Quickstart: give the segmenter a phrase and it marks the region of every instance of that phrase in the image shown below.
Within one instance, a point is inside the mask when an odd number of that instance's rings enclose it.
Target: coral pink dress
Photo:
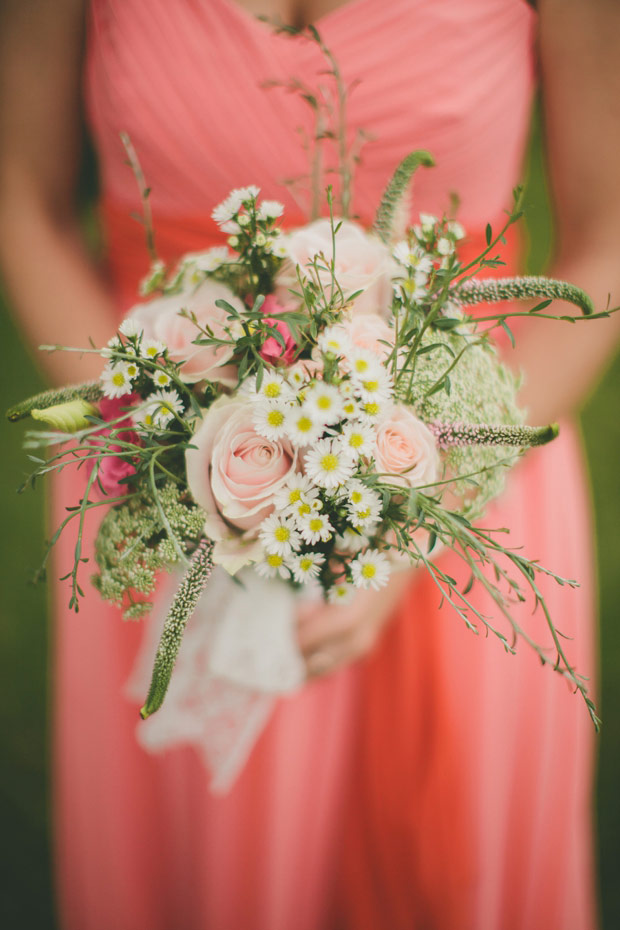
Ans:
[[[213,797],[200,756],[190,747],[148,756],[136,743],[137,708],[122,695],[143,632],[89,593],[79,616],[66,610],[67,588],[57,589],[55,741],[56,860],[63,930],[453,930],[591,930],[594,926],[590,823],[592,728],[583,704],[524,644],[510,657],[494,639],[471,635],[449,608],[439,609],[437,592],[426,578],[416,576],[372,658],[282,700],[230,795]],[[111,279],[118,296],[119,317],[133,301],[147,261],[141,229],[128,215],[138,208],[137,191],[118,138],[121,130],[129,132],[151,187],[159,251],[169,259],[217,241],[210,210],[234,187],[256,182],[267,198],[285,200],[290,224],[304,219],[280,183],[308,168],[294,127],[307,124],[307,109],[297,96],[263,88],[264,81],[294,77],[313,83],[323,65],[313,44],[275,34],[230,0],[91,0],[86,76],[88,109],[100,160]],[[350,124],[372,134],[356,178],[355,211],[369,223],[384,186],[400,157],[421,146],[432,151],[438,165],[415,180],[415,211],[443,212],[453,190],[462,198],[459,217],[474,239],[501,214],[519,177],[533,89],[533,13],[523,0],[351,0],[316,23],[350,83],[359,79],[348,108]],[[486,526],[510,526],[515,545],[583,585],[578,591],[547,585],[548,600],[579,670],[593,673],[593,623],[588,515],[577,443],[569,426],[557,442],[528,456],[511,477],[505,494],[487,516]],[[527,613],[518,620],[544,641],[543,619]],[[60,575],[72,558],[69,538],[56,558]],[[452,575],[461,571],[448,554],[442,565]],[[92,549],[95,520],[88,526],[87,550]]]

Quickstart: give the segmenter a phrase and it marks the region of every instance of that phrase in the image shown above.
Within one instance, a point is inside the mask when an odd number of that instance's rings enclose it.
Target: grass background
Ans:
[[[2,747],[0,774],[0,927],[55,929],[49,841],[49,655],[51,635],[44,587],[32,587],[28,581],[41,559],[44,534],[44,497],[41,492],[15,495],[28,464],[20,447],[23,428],[11,425],[2,418],[0,422],[0,527],[0,678],[3,688],[0,712]],[[620,630],[617,622],[620,599],[620,493],[617,464],[620,459],[620,418],[617,411],[620,394],[620,360],[615,362],[583,409],[581,420],[589,464],[597,532],[600,602],[600,634],[601,678],[599,709],[603,718],[596,797],[598,871],[604,930],[620,928],[620,883],[616,882],[620,848]],[[535,273],[543,268],[551,249],[552,231],[543,167],[540,129],[535,119],[527,163],[526,218],[530,243],[527,269]],[[5,407],[44,387],[34,361],[24,346],[0,294],[1,406]]]

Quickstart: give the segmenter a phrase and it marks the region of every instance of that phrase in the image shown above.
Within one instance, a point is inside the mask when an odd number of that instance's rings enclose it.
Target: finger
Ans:
[[[372,627],[364,627],[339,637],[334,637],[327,641],[321,643],[319,647],[309,652],[306,657],[306,671],[308,679],[323,677],[334,673],[369,653],[372,649],[377,639],[377,630]]]
[[[350,609],[349,604],[345,607],[338,605],[323,608],[313,616],[298,624],[297,631],[297,642],[303,654],[318,648],[323,644],[350,632],[360,620],[362,615],[360,611]]]

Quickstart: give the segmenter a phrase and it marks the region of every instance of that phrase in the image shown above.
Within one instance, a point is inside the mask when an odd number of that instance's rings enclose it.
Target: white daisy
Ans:
[[[284,208],[283,204],[277,201],[273,201],[265,200],[260,203],[258,210],[258,218],[262,220],[273,220],[282,216],[284,212]]]
[[[324,424],[316,419],[312,412],[303,405],[289,408],[287,415],[287,434],[291,442],[297,446],[304,446],[309,445],[317,441],[324,431]]]
[[[234,189],[229,196],[238,200],[241,204],[256,200],[260,193],[260,188],[255,185],[250,185],[242,188]]]
[[[403,291],[406,296],[411,300],[418,301],[423,300],[427,295],[428,291],[426,285],[426,277],[415,275],[404,279],[400,279],[395,281],[393,286],[396,291]]]
[[[129,366],[127,362],[118,362],[114,365],[107,365],[101,376],[102,389],[105,396],[110,398],[114,398],[122,396],[131,392],[132,388],[131,377],[128,373]]]
[[[447,229],[450,234],[457,240],[464,238],[466,233],[465,229],[462,224],[457,221],[452,220],[447,223]]]
[[[284,562],[284,558],[280,555],[276,553],[266,555],[264,560],[254,564],[254,568],[260,576],[269,578],[280,577],[286,579],[290,578],[290,571]]]
[[[333,604],[336,603],[344,604],[350,601],[354,594],[354,587],[349,583],[345,581],[334,585],[327,591],[327,598],[328,602]]]
[[[351,344],[344,326],[339,325],[335,325],[325,328],[318,338],[318,346],[323,353],[327,355],[343,357],[351,351]]]
[[[310,545],[318,543],[320,541],[326,542],[333,536],[333,527],[330,522],[328,516],[316,510],[312,510],[311,513],[304,516],[297,521],[301,535],[304,541]]]
[[[359,406],[359,410],[358,417],[364,422],[372,424],[376,424],[388,411],[391,405],[391,401],[382,399],[375,399],[367,401],[362,401]]]
[[[252,416],[255,429],[259,434],[272,441],[278,440],[287,434],[287,420],[288,406],[280,400],[273,402],[262,402],[255,405]]]
[[[312,482],[319,487],[330,488],[338,487],[352,476],[356,468],[356,463],[343,451],[340,440],[320,439],[309,449],[304,458],[306,472]]]
[[[291,388],[280,374],[273,372],[264,371],[262,380],[259,388],[254,387],[254,391],[250,395],[251,399],[255,401],[259,400],[278,401],[292,399],[293,392]]]
[[[377,492],[370,488],[362,481],[358,479],[353,479],[348,481],[344,489],[346,496],[348,507],[354,509],[364,509],[378,504],[380,508],[381,499]]]
[[[425,233],[430,233],[434,231],[434,229],[438,222],[438,218],[432,214],[424,213],[420,213],[419,217],[422,230]]]
[[[116,351],[123,351],[123,345],[118,336],[113,336],[108,342],[105,347],[101,349],[99,354],[104,358],[111,358]]]
[[[414,271],[415,273],[427,276],[432,270],[433,264],[432,259],[425,251],[415,244],[413,245],[404,240],[396,244],[393,250],[393,255],[399,264]]]
[[[287,481],[286,485],[278,490],[274,495],[274,506],[276,511],[285,512],[300,502],[305,502],[310,512],[309,502],[317,497],[319,493],[318,489],[313,486],[308,477],[300,473],[294,473]]]
[[[378,372],[383,371],[383,366],[377,355],[367,349],[356,348],[350,354],[348,361],[351,372],[351,376],[356,384],[361,379],[366,379],[374,376],[378,376]]]
[[[157,370],[151,373],[151,377],[156,386],[160,388],[164,388],[168,386],[171,382],[171,377],[164,371]]]
[[[359,417],[360,407],[359,402],[353,397],[346,397],[343,401],[343,416],[352,419]]]
[[[219,225],[229,222],[236,215],[242,204],[242,202],[237,200],[231,196],[227,197],[227,198],[214,208],[211,215],[214,221]]]
[[[355,461],[361,456],[371,456],[375,447],[376,436],[374,428],[368,423],[357,422],[345,423],[340,439],[343,451]]]
[[[237,243],[236,235],[240,232],[241,227],[239,222],[231,219],[220,224],[220,227],[223,232],[236,238],[233,243],[229,238],[229,244],[234,247]],[[242,218],[240,215],[239,220]]]
[[[139,365],[135,362],[131,361],[126,363],[126,372],[128,377],[132,380],[137,377],[140,372]]]
[[[286,557],[290,556],[293,552],[299,549],[301,542],[299,534],[289,519],[272,514],[260,523],[259,536],[267,554],[276,554]]]
[[[164,353],[166,346],[161,341],[154,339],[149,339],[145,340],[142,340],[140,346],[140,355],[145,358],[155,360]]]
[[[351,564],[353,583],[356,587],[365,589],[372,588],[377,590],[386,585],[390,575],[390,569],[388,561],[385,555],[377,550],[369,550],[359,554]]]
[[[335,386],[327,384],[323,382],[318,382],[306,392],[304,399],[304,405],[314,416],[319,421],[326,425],[330,425],[337,422],[341,418],[342,410],[342,399],[338,390]]]
[[[303,362],[298,362],[288,370],[286,377],[290,384],[296,389],[298,389],[307,384],[310,379],[308,372]]]
[[[138,322],[138,321],[131,317],[128,317],[122,321],[119,327],[119,332],[127,338],[131,338],[139,336],[143,333],[143,327]]]
[[[320,553],[310,552],[302,552],[289,560],[288,564],[296,581],[303,584],[307,583],[312,579],[317,578],[320,572],[321,567],[325,561],[325,556]]]
[[[133,416],[134,421],[139,425],[151,428],[164,428],[173,418],[175,413],[180,415],[183,410],[183,404],[177,391],[173,389],[155,391],[149,398],[146,403],[137,409]]]
[[[447,256],[453,253],[455,248],[454,242],[450,239],[446,237],[441,237],[438,241],[436,247],[439,254],[443,256]]]
[[[362,402],[375,401],[379,401],[386,402],[393,393],[393,383],[389,374],[385,368],[381,366],[366,376],[355,378],[355,383]]]

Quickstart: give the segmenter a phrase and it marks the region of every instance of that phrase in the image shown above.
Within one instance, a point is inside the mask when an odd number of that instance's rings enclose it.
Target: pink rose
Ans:
[[[96,486],[101,488],[106,497],[118,497],[127,493],[128,487],[126,482],[121,483],[123,479],[130,477],[137,472],[131,459],[112,454],[109,454],[99,459],[98,475],[96,481]],[[137,403],[140,399],[135,393],[117,398],[103,398],[98,402],[100,417],[109,422],[115,421],[122,417],[120,421],[114,424],[113,429],[121,429],[116,435],[121,442],[129,442],[140,444],[139,436],[131,429],[123,429],[125,426],[130,427],[131,423],[129,415],[123,417],[124,409]],[[111,430],[103,427],[90,440],[91,445],[99,446],[95,436],[110,436]],[[117,445],[107,446],[107,452],[120,452],[122,447]],[[89,473],[92,469],[93,461],[89,463]]]
[[[269,336],[264,342],[259,352],[260,356],[267,362],[273,365],[291,365],[295,357],[297,345],[293,338],[288,325],[282,320],[272,318],[269,314],[279,314],[287,312],[287,308],[281,305],[274,295],[267,295],[262,306],[263,313],[267,314],[265,322],[277,329],[285,341],[285,348],[274,336]]]
[[[354,313],[387,313],[391,305],[392,297],[391,278],[393,263],[389,250],[380,239],[365,232],[362,227],[345,219],[336,235],[335,268],[336,279],[345,296],[360,290],[364,291],[353,302]],[[302,274],[308,274],[307,264],[320,253],[324,253],[327,264],[332,260],[333,254],[331,225],[329,219],[319,219],[283,237],[281,243],[286,248],[287,258],[276,280],[276,293],[281,303],[291,299],[290,290],[298,288],[296,266],[300,266]],[[328,297],[331,289],[331,273],[326,270],[318,273]]]
[[[391,353],[394,342],[394,332],[378,314],[374,313],[354,314],[351,320],[344,322],[343,326],[350,340],[356,347],[370,350],[384,361]]]
[[[221,397],[205,413],[202,423],[192,439],[193,448],[186,451],[187,481],[194,500],[206,511],[205,534],[216,541],[213,558],[233,575],[244,565],[259,557],[261,546],[256,540],[259,524],[272,512],[274,495],[295,471],[297,455],[288,441],[270,441],[259,435],[253,426],[251,401],[239,398]]]
[[[417,487],[431,483],[438,479],[440,462],[434,436],[427,426],[414,414],[410,408],[403,405],[394,405],[377,427],[375,459],[378,471],[400,476],[395,482],[404,486]]]
[[[244,309],[241,301],[223,284],[206,280],[194,291],[162,297],[135,306],[128,314],[143,327],[145,338],[158,340],[168,348],[170,358],[176,362],[184,362],[179,374],[183,381],[191,383],[206,379],[220,382],[232,388],[237,382],[235,366],[228,364],[233,354],[233,346],[197,346],[192,343],[200,335],[200,331],[192,321],[178,314],[184,309],[194,313],[198,322],[203,328],[210,327],[216,337],[226,338],[225,326],[230,324],[228,313],[215,305],[215,300],[224,299],[240,312]]]

